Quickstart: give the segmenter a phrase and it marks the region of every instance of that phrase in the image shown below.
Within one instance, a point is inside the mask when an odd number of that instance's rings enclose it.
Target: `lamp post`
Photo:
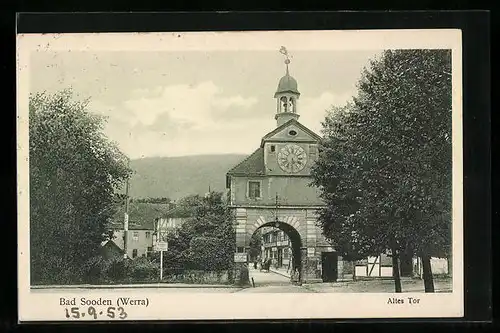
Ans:
[[[129,208],[129,178],[127,178],[126,184],[125,203],[124,224],[124,259],[128,258],[128,234],[129,214],[128,216]],[[130,165],[130,159],[128,159],[127,166],[129,169]]]
[[[275,227],[277,228],[279,227],[278,210],[278,204],[279,206],[278,199],[278,194],[276,191],[275,202]]]

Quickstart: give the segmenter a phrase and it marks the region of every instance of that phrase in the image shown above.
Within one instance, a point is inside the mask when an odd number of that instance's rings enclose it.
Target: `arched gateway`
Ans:
[[[299,269],[301,282],[309,282],[325,280],[335,280],[342,268],[342,260],[338,260],[331,245],[324,239],[317,224],[317,210],[323,204],[319,197],[319,190],[311,185],[310,170],[318,156],[318,148],[319,136],[298,122],[298,100],[300,96],[296,80],[289,74],[288,65],[290,61],[286,59],[286,74],[280,80],[274,96],[277,100],[276,115],[277,127],[263,137],[259,148],[227,173],[226,186],[230,193],[230,206],[234,209],[236,221],[236,242],[237,250],[235,256],[236,267],[243,270],[248,263],[246,255],[252,235],[258,229],[265,226],[273,226],[281,229],[287,233],[291,241],[295,268]],[[287,107],[285,101],[293,101],[293,107]]]
[[[268,223],[263,216],[260,216],[258,222],[248,229],[248,233],[250,237],[259,229],[267,227],[271,227],[279,229],[285,232],[289,239],[291,247],[292,253],[293,262],[291,267],[293,273],[297,268],[301,273],[302,269],[302,252],[304,247],[302,239],[305,239],[305,231],[300,226],[297,219],[292,217],[286,216],[280,219],[280,218],[273,217]]]

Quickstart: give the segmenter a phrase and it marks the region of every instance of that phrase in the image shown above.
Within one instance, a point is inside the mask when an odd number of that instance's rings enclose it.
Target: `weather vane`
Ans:
[[[289,73],[288,66],[289,65],[291,56],[290,55],[288,51],[285,46],[281,46],[279,52],[285,56],[286,71],[287,75]]]

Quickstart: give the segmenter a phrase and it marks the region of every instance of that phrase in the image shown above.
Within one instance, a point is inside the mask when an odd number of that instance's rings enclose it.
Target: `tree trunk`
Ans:
[[[395,292],[397,293],[401,293],[402,291],[400,273],[399,262],[397,253],[393,249],[392,254],[392,258],[393,276],[395,284]]]
[[[407,252],[409,253],[403,253],[399,255],[400,276],[404,277],[412,277],[413,273],[413,267],[412,256],[411,252]]]
[[[434,286],[432,273],[430,260],[430,256],[426,255],[421,255],[422,263],[423,275],[425,292],[434,292]]]

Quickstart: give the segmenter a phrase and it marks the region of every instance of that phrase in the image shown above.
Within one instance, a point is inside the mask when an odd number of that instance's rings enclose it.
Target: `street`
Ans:
[[[255,287],[246,288],[239,291],[245,293],[306,293],[315,292],[308,289],[302,286],[298,286],[291,283],[289,278],[274,272],[270,271],[269,272],[261,271],[252,267],[249,268],[250,281],[252,282],[252,278],[255,285]]]

